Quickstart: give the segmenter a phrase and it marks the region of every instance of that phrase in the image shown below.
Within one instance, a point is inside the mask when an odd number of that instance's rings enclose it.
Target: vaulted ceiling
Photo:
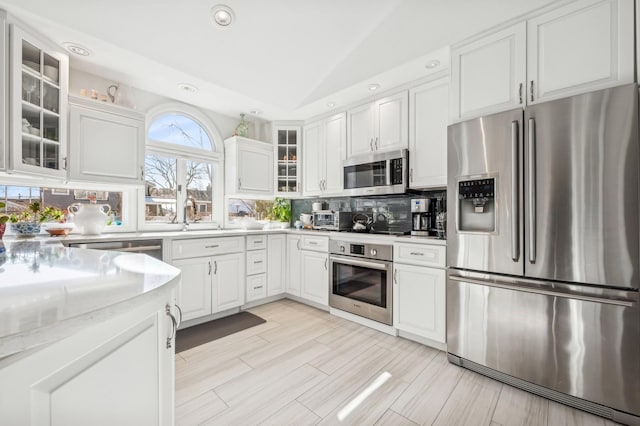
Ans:
[[[88,47],[94,54],[86,59],[71,57],[73,67],[132,85],[139,88],[230,115],[260,109],[265,119],[303,119],[326,112],[328,101],[336,102],[338,107],[370,95],[367,89],[369,83],[380,83],[383,89],[442,70],[449,63],[447,46],[504,21],[547,4],[548,0],[221,0],[235,11],[234,24],[222,30],[213,25],[209,11],[219,1],[185,0],[0,0],[0,6],[56,43],[74,42]],[[200,89],[195,94],[178,89],[178,83],[191,83]],[[427,70],[424,66],[430,58],[444,62],[438,69]]]

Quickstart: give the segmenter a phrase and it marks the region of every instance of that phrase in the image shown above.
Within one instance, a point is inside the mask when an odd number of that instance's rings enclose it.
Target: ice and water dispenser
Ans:
[[[464,232],[495,232],[496,226],[495,183],[496,178],[487,178],[459,181],[458,186],[458,230]]]

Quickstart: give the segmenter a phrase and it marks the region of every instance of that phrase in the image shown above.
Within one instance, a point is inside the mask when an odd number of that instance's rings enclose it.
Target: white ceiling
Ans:
[[[230,115],[261,109],[265,119],[303,119],[329,111],[326,102],[335,101],[339,107],[371,95],[367,90],[368,83],[380,83],[383,90],[440,71],[443,67],[430,71],[423,68],[428,59],[436,58],[448,65],[448,50],[442,48],[509,19],[548,4],[549,0],[181,0],[0,0],[1,6],[58,44],[68,41],[83,44],[95,53],[87,59],[71,58],[72,67],[127,83],[132,86]],[[220,1],[228,5],[236,12],[236,23],[225,29],[214,28],[208,10]],[[183,82],[192,83],[200,89],[197,93],[182,93],[176,84]]]

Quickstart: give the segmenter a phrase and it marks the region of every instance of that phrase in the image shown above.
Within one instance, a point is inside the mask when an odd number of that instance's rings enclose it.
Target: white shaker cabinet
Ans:
[[[145,118],[143,114],[117,106],[101,103],[87,99],[69,96],[69,103],[69,156],[70,160],[69,169],[69,179],[99,182],[134,184],[144,184]]]
[[[184,321],[208,315],[212,313],[212,299],[211,294],[212,288],[210,270],[211,266],[211,258],[206,257],[176,260],[171,264],[181,270],[181,281],[179,285],[176,297],[177,303],[181,308]]]
[[[285,253],[286,253],[286,234],[278,234],[276,235],[269,235],[267,238],[267,259],[268,263],[267,272],[267,296],[271,296],[283,293],[286,291],[285,273],[286,261]]]
[[[329,278],[328,273],[328,252],[320,252],[305,250],[301,250],[301,297],[328,307]]]
[[[244,304],[245,290],[245,253],[233,253],[212,257],[213,278],[212,285],[212,314],[240,306]]]
[[[286,248],[286,292],[295,296],[300,296],[301,264],[301,236],[297,235],[287,235],[286,240],[287,247]]]
[[[374,102],[351,109],[347,111],[347,158],[376,151],[390,151],[400,149],[406,149],[408,145],[408,94],[405,90],[401,92],[381,99]]]
[[[448,78],[441,78],[410,89],[409,94],[410,107],[409,130],[409,187],[415,189],[445,187],[447,183],[447,131],[448,117],[447,110],[444,106],[449,102],[449,86]]]
[[[300,186],[301,182],[300,176],[301,152],[299,148],[301,144],[301,126],[285,125],[277,122],[273,124],[273,133],[275,156],[275,195],[282,197],[289,197],[300,196],[302,189]]]
[[[526,105],[584,93],[633,82],[634,78],[634,0],[579,0],[556,7],[548,6],[544,11],[529,15],[527,20],[454,46],[451,51],[451,76],[450,121],[455,122]]]
[[[450,121],[455,122],[497,111],[507,110],[524,104],[526,72],[526,22],[521,22],[514,25],[478,39],[453,47],[451,51],[451,68]]]
[[[527,63],[528,97],[527,102],[530,104],[634,82],[634,0],[583,0],[571,3],[527,21]]]
[[[268,143],[241,137],[235,136],[225,140],[225,195],[238,196],[263,196],[272,197],[274,180],[273,145]]]
[[[339,195],[343,189],[343,172],[342,163],[344,158],[346,135],[346,115],[342,113],[304,126],[303,157],[303,195],[308,196],[327,195]]]
[[[48,42],[37,37],[13,23],[10,27],[10,86],[10,162],[9,169],[24,173],[66,179],[67,175],[67,106],[68,84],[68,56],[58,51]]]

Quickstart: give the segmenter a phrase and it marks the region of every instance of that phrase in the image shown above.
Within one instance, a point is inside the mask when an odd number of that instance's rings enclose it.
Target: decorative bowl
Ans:
[[[40,233],[41,227],[41,223],[37,222],[18,222],[16,223],[11,223],[11,230],[19,237],[33,237]]]
[[[66,236],[72,231],[74,227],[74,223],[60,223],[52,222],[46,223],[45,221],[42,225],[46,232],[53,236]]]

